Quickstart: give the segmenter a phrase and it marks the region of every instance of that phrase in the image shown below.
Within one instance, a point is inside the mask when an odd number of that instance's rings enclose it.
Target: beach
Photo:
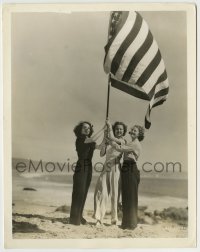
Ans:
[[[72,178],[73,174],[48,174],[26,173],[20,174],[13,170],[13,237],[17,239],[54,239],[85,238],[89,239],[98,238],[122,238],[127,237],[146,238],[166,238],[187,237],[187,207],[188,205],[186,191],[187,193],[187,181],[182,179],[157,178],[141,177],[139,189],[139,206],[138,217],[139,221],[138,226],[135,230],[123,230],[120,228],[121,220],[121,212],[119,212],[119,223],[115,226],[111,225],[110,208],[108,204],[108,210],[104,221],[104,225],[97,227],[95,225],[95,219],[93,218],[94,190],[98,175],[94,174],[86,202],[84,212],[84,216],[87,221],[87,225],[74,226],[69,224],[69,217],[71,200],[72,186]]]
[[[12,18],[5,33],[9,49],[5,51],[5,65],[10,70],[4,72],[7,82],[4,103],[4,138],[5,208],[6,215],[5,228],[9,226],[11,216],[13,239],[64,239],[137,238],[185,238],[195,233],[196,207],[195,189],[196,181],[196,168],[195,135],[195,99],[196,95],[195,82],[189,76],[195,76],[195,57],[188,56],[188,48],[192,48],[195,55],[195,7],[191,5],[145,5],[128,8],[124,3],[122,9],[116,10],[110,4],[105,8],[100,4],[96,8],[76,5],[73,7],[52,5],[48,11],[44,4],[33,12],[24,6],[11,6],[5,7],[5,20]],[[94,217],[94,192],[98,177],[104,167],[110,168],[111,160],[117,164],[126,160],[126,156],[134,159],[140,172],[140,181],[138,191],[138,226],[133,230],[122,230],[120,226],[122,221],[122,208],[118,212],[119,222],[115,226],[111,225],[110,202],[107,207],[107,211],[103,224],[97,228]],[[84,208],[84,217],[87,221],[87,225],[74,226],[69,224],[70,209],[72,200],[73,174],[78,160],[85,163],[92,161],[92,178]],[[107,148],[103,156],[102,141],[107,145],[112,140],[112,134],[108,134],[103,131],[112,129],[115,137],[121,139],[119,153],[109,153]],[[85,148],[82,140],[86,137],[91,144]],[[84,193],[84,189],[78,181],[76,188]],[[188,211],[193,218],[189,218],[190,228],[188,233]],[[12,206],[12,217],[6,208]],[[109,120],[113,126],[105,127]],[[122,136],[126,145],[121,144]]]
[[[177,224],[170,220],[162,220],[160,217],[157,223],[151,223],[151,218],[147,218],[145,223],[139,223],[137,228],[134,230],[123,230],[118,226],[114,226],[110,225],[110,214],[106,215],[104,225],[97,227],[95,225],[95,221],[92,217],[92,212],[87,210],[83,213],[88,222],[87,225],[76,226],[68,224],[69,211],[66,213],[56,211],[56,207],[52,206],[22,204],[22,202],[16,202],[13,208],[13,238],[20,239],[67,239],[71,238],[77,239],[81,238],[85,239],[106,238],[179,238],[187,237],[187,226]]]

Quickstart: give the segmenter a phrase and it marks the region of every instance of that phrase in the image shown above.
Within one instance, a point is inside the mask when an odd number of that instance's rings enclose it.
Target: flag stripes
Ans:
[[[153,37],[151,33],[149,31],[146,39],[142,45],[140,47],[132,58],[126,70],[122,79],[123,81],[128,82],[130,80],[133,73],[137,73],[139,71],[135,68],[137,67],[139,62],[140,62],[139,68],[140,67],[145,66],[142,62],[143,58],[145,61],[147,57],[148,59],[148,55],[147,53],[153,42]],[[145,55],[146,57],[146,58],[144,57]],[[133,78],[134,80],[134,77]]]
[[[166,69],[161,75],[157,81],[154,86],[148,94],[149,98],[151,99],[154,94],[155,90],[156,86],[158,91],[158,88],[163,89],[167,89],[168,92],[169,90],[169,88],[168,83]]]
[[[136,19],[134,24],[131,28],[129,24],[130,30],[126,37],[126,39],[124,39],[117,51],[113,59],[111,66],[111,73],[116,74],[116,72],[118,69],[121,62],[122,58],[126,51],[135,39],[137,36],[140,30],[142,23],[142,18],[140,16],[136,15]]]
[[[154,98],[155,98],[167,95],[169,91],[169,87],[164,89],[163,89],[157,92],[154,96]]]
[[[123,16],[121,18],[122,21],[120,22],[123,22],[123,26],[115,28],[111,28],[116,26],[114,25],[118,22],[114,20],[113,22],[111,19],[111,26],[110,31],[114,30],[116,34],[113,34],[113,38],[112,36],[109,40],[113,41],[112,42],[108,41],[108,47],[106,44],[105,48],[106,52],[104,63],[104,69],[106,65],[106,69],[105,70],[108,74],[110,71],[111,67],[111,63],[119,47],[117,46],[119,45],[122,43],[123,43],[124,38],[125,38],[131,29],[132,26],[130,26],[130,20],[133,20],[134,22],[134,17],[136,17],[136,15],[135,14],[131,15],[128,13],[129,14],[125,16],[123,13]],[[118,45],[116,46],[115,45],[114,41],[118,41]],[[108,54],[109,52],[109,59],[107,59]],[[120,17],[119,15],[118,18]],[[111,33],[109,36],[110,37]],[[107,72],[106,70],[107,68]]]
[[[121,17],[121,21],[122,22],[118,23],[117,30],[116,29],[111,30],[112,24],[113,23],[115,22],[113,21],[112,20],[114,16],[114,11],[111,15],[111,24],[109,28],[109,39],[107,44],[104,48],[106,53],[106,55],[109,50],[111,45],[125,23],[128,17],[129,12],[123,12],[123,20]],[[118,16],[120,17],[121,12],[118,12]],[[105,54],[104,63],[105,65],[106,56]]]
[[[112,75],[111,78],[111,82],[112,86],[120,90],[136,97],[144,100],[149,100],[149,96],[141,89],[139,88],[135,85],[131,85],[131,84],[116,80]]]
[[[150,101],[145,120],[145,127],[147,128],[151,126],[150,117],[151,109],[163,103],[167,98],[169,87],[167,74],[162,56],[157,44],[146,22],[138,12],[132,12],[114,11],[111,15],[109,38],[108,42],[105,48],[104,68],[105,72],[111,74],[111,84],[112,86],[121,90],[138,98]]]
[[[132,55],[134,55],[137,51],[141,44],[141,42],[145,40],[148,34],[148,27],[144,25],[146,24],[143,21],[144,28],[144,32],[140,32],[142,31],[140,30],[137,36],[127,49],[124,54],[121,60],[123,63],[119,69],[118,67],[118,71],[115,74],[117,78],[123,79],[125,71],[126,71],[132,59]],[[112,70],[110,71],[114,74],[112,71]],[[122,67],[123,65],[123,69]]]
[[[160,75],[160,73],[162,73],[165,69],[164,63],[162,59],[161,61],[154,71],[152,72],[154,73],[151,73],[148,79],[143,86],[143,88],[148,94],[151,90],[155,85],[155,84],[157,81]]]
[[[143,86],[148,80],[159,64],[161,60],[161,55],[159,50],[158,50],[155,56],[150,63],[146,68],[139,78],[136,83],[137,84],[140,86]]]

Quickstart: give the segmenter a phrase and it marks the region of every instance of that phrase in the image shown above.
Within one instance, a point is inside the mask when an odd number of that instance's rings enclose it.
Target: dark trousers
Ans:
[[[70,213],[70,223],[76,225],[80,225],[82,217],[84,207],[89,187],[91,182],[92,174],[92,165],[91,163],[86,165],[80,164],[82,163],[77,163],[73,177],[73,184],[72,201]]]
[[[127,161],[125,160],[121,169],[121,173],[122,199],[122,210],[123,214],[122,221],[122,228],[134,229],[137,225],[137,221],[138,203],[138,187],[140,180],[140,172],[137,168],[137,164],[133,161]]]

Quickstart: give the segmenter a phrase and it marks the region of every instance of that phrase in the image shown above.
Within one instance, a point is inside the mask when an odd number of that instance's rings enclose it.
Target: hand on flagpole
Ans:
[[[110,142],[112,139],[113,134],[112,129],[112,125],[110,121],[108,120],[110,119],[106,119],[107,132],[105,133],[107,133],[106,136],[106,141],[109,145],[110,143]]]
[[[108,120],[110,119],[106,119],[106,125],[109,131],[112,130],[112,125],[110,121]]]

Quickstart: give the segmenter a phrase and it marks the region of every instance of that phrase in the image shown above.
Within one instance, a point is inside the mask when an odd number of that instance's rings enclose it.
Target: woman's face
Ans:
[[[90,134],[90,125],[86,123],[83,123],[81,133],[82,135],[87,136]]]
[[[124,129],[123,125],[118,125],[115,127],[114,134],[116,138],[118,138],[122,137],[124,133]]]
[[[133,140],[139,137],[139,129],[137,127],[133,127],[133,129],[132,127],[129,133],[131,137]]]

